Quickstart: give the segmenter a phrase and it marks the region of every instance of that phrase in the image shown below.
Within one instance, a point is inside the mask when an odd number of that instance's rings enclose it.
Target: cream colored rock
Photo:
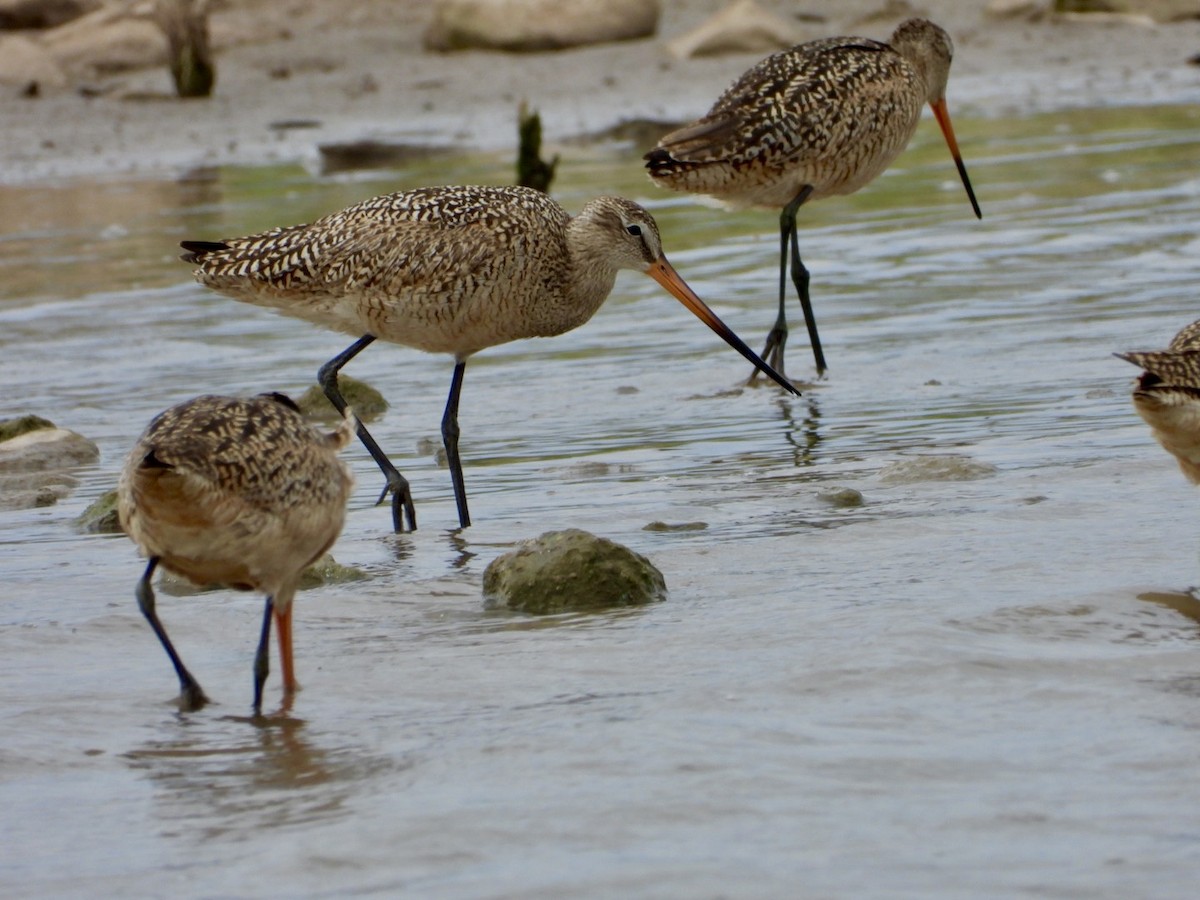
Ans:
[[[1145,20],[1161,22],[1179,21],[1200,18],[1200,0],[1105,0],[1101,3],[1088,0],[1056,0],[1053,4],[1055,11],[1074,16],[1093,16],[1111,23],[1144,24]]]
[[[552,50],[653,36],[660,14],[659,0],[486,0],[435,0],[434,20],[423,37],[425,49],[444,51],[471,49],[492,49],[523,52]]]
[[[1031,19],[1039,17],[1049,12],[1052,5],[1052,0],[989,0],[983,12],[986,16],[996,19]]]
[[[788,48],[804,41],[809,37],[797,24],[768,11],[752,0],[739,0],[714,15],[692,30],[670,41],[667,45],[668,53],[679,59],[737,53],[766,53]]]
[[[100,0],[0,0],[0,29],[42,29],[55,27],[97,9],[101,4]]]
[[[144,14],[134,15],[117,6],[108,6],[45,33],[41,43],[70,76],[90,76],[165,65],[167,60],[167,43],[165,35],[149,16],[149,7]]]
[[[23,36],[15,34],[0,36],[0,84],[27,86],[35,83],[39,88],[64,88],[68,83],[67,76],[52,56],[35,41]]]

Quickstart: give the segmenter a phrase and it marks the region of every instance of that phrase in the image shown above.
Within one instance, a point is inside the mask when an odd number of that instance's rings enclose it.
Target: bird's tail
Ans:
[[[186,252],[180,257],[183,261],[194,264],[199,264],[203,262],[206,256],[212,253],[223,251],[230,249],[229,244],[222,242],[192,241],[183,241],[180,245]]]

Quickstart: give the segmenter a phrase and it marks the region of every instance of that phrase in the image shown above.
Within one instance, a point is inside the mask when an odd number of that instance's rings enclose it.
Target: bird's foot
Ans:
[[[784,363],[784,349],[788,334],[787,330],[776,326],[769,332],[760,357],[773,369],[783,377],[787,378]],[[756,368],[752,372],[747,382],[747,386],[754,386],[761,372]]]
[[[210,702],[198,683],[193,681],[180,684],[181,688],[178,700],[179,709],[183,712],[194,712],[201,709]]]
[[[392,509],[393,525],[395,533],[399,533],[416,530],[416,521],[415,506],[408,482],[398,471],[394,470],[386,473],[387,482],[378,500],[376,505],[382,505],[390,493],[392,497]]]

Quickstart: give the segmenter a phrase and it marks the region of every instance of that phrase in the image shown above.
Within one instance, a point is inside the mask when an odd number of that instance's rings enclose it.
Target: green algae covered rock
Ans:
[[[114,489],[107,491],[90,504],[75,520],[76,525],[82,532],[98,534],[121,533],[123,529],[120,525],[117,506],[117,491]]]
[[[547,532],[494,559],[483,574],[483,594],[489,604],[537,615],[577,611],[595,611],[617,607],[639,606],[666,598],[666,588],[664,576],[649,560],[621,545],[578,529]]]
[[[367,423],[374,421],[387,410],[388,404],[379,391],[362,381],[343,375],[339,375],[338,384],[344,398],[361,421]],[[301,396],[297,399],[297,404],[304,416],[324,422],[336,422],[340,420],[340,416],[318,385],[313,385]]]
[[[337,562],[330,553],[326,553],[302,572],[299,584],[299,590],[306,590],[328,584],[341,584],[365,580],[370,576],[363,570],[357,567],[343,565]]]
[[[46,429],[52,429],[56,427],[52,422],[36,415],[27,414],[17,417],[4,419],[0,419],[0,442],[6,441],[31,431]]]

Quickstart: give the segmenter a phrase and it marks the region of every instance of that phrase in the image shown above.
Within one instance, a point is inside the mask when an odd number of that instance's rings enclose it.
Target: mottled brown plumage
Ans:
[[[1176,458],[1183,473],[1193,484],[1200,484],[1200,319],[1179,331],[1165,351],[1134,351],[1115,355],[1145,370],[1137,380],[1132,396],[1135,409],[1151,428],[1153,435],[1164,448]]]
[[[668,134],[645,156],[651,179],[670,189],[711,195],[735,206],[763,206],[782,209],[780,311],[762,356],[782,372],[787,329],[783,306],[789,246],[793,278],[803,306],[819,375],[826,367],[808,297],[808,273],[800,260],[795,221],[799,206],[807,201],[857,191],[884,171],[908,143],[917,126],[925,102],[931,105],[944,133],[976,215],[981,215],[955,141],[945,105],[945,92],[953,50],[947,32],[925,19],[911,19],[898,26],[888,43],[857,37],[839,37],[809,42],[769,56],[742,75],[700,120]]]
[[[337,371],[375,338],[454,356],[456,365],[442,426],[461,527],[470,524],[458,450],[457,405],[467,358],[482,349],[513,340],[561,334],[588,321],[609,295],[619,269],[633,269],[650,275],[757,366],[767,368],[691,291],[666,260],[655,220],[635,202],[606,196],[591,201],[573,218],[543,192],[519,187],[450,186],[413,190],[372,198],[314,222],[215,243],[184,242],[185,260],[197,264],[197,281],[232,297],[362,337],[321,369],[318,380],[336,407],[345,407],[337,386]],[[400,531],[404,518],[415,528],[415,512],[406,482],[360,423],[358,433],[389,481],[383,493],[393,492],[393,526]]]
[[[337,455],[354,433],[352,414],[334,433],[321,434],[308,425],[289,399],[274,393],[247,399],[205,395],[172,407],[155,418],[135,444],[125,463],[118,490],[118,508],[122,527],[150,560],[136,592],[142,610],[171,658],[180,679],[182,706],[197,709],[207,701],[198,684],[182,664],[156,614],[150,578],[158,564],[199,584],[218,584],[267,594],[263,628],[255,665],[255,707],[258,711],[267,670],[267,640],[273,616],[277,626],[285,694],[289,697],[296,687],[292,661],[291,606],[301,571],[327,551],[340,533],[353,480]]]

